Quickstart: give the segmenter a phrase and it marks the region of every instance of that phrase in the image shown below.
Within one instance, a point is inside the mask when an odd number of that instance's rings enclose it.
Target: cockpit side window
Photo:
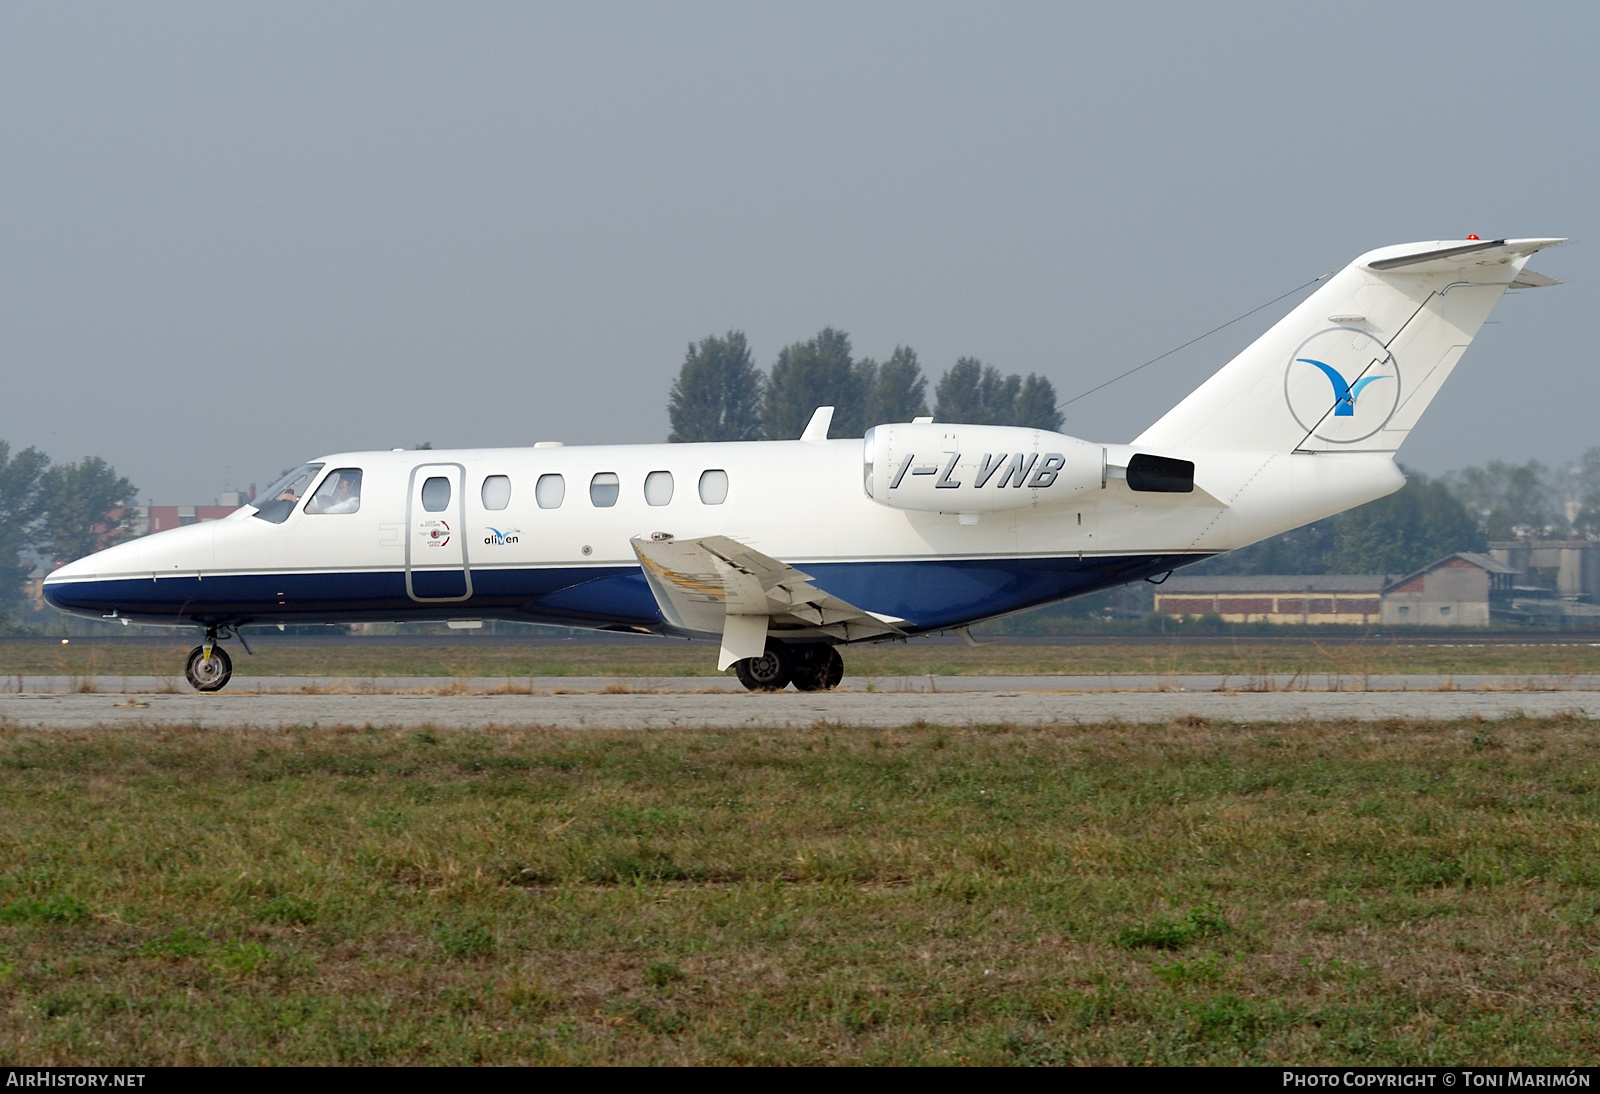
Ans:
[[[329,473],[305,507],[306,514],[353,514],[359,510],[362,478],[362,470],[358,468],[339,468]]]
[[[254,503],[256,510],[254,516],[272,523],[281,524],[288,518],[324,465],[319,463],[309,463],[301,466],[285,474],[275,483],[259,495]]]

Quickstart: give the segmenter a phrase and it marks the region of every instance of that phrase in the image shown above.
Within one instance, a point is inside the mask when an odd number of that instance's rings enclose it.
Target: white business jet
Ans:
[[[876,425],[861,439],[827,439],[832,407],[820,407],[798,441],[339,453],[301,465],[228,519],[173,529],[114,546],[55,570],[43,585],[52,606],[81,616],[204,628],[204,641],[189,654],[185,674],[198,690],[225,687],[232,663],[218,640],[241,636],[241,626],[314,622],[443,621],[467,628],[494,619],[720,640],[719,670],[732,666],[749,689],[831,689],[843,676],[839,646],[952,628],[1150,577],[1383,497],[1404,485],[1393,457],[1506,289],[1556,283],[1524,268],[1530,256],[1560,239],[1466,240],[1388,246],[1359,257],[1128,445],[1092,442],[1039,429],[917,421]]]

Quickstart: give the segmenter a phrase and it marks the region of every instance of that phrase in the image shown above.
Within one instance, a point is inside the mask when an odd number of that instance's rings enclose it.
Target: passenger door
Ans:
[[[418,602],[450,602],[468,600],[472,594],[466,539],[464,481],[464,468],[459,463],[419,464],[411,473],[407,504],[406,583],[408,595]]]

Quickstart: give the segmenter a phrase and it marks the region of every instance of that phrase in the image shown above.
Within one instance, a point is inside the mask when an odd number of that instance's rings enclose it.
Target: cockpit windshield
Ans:
[[[272,523],[281,524],[287,519],[301,499],[324,464],[309,462],[289,472],[258,496],[254,503],[257,509],[254,516]]]

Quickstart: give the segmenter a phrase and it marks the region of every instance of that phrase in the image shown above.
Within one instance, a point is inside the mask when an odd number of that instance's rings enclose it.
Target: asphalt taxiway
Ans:
[[[1253,677],[1034,677],[850,677],[843,688],[829,693],[747,693],[725,677],[637,678],[238,678],[222,693],[198,694],[167,678],[11,678],[12,690],[0,695],[0,725],[37,729],[177,725],[219,728],[302,726],[478,727],[531,724],[579,728],[767,727],[792,729],[829,724],[890,727],[920,723],[957,726],[1165,722],[1192,715],[1220,722],[1294,721],[1308,719],[1499,719],[1519,715],[1600,717],[1600,681],[1589,677]]]

